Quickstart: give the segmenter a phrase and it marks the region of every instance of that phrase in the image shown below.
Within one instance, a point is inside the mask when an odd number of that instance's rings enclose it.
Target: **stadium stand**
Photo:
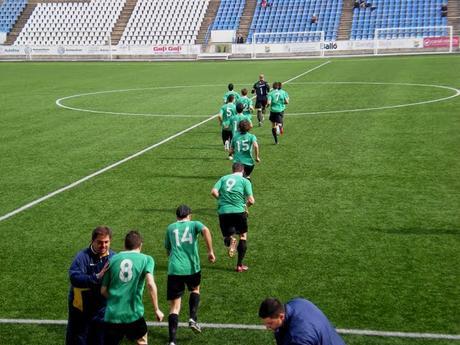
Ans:
[[[185,2],[181,0],[138,0],[137,4],[128,23],[120,41],[121,45],[138,45],[161,44],[195,44],[199,30],[208,6],[209,0],[190,0]]]
[[[373,0],[368,2],[368,6],[355,8],[353,11],[353,17],[350,40],[363,40],[374,39],[375,29],[380,28],[404,28],[411,27],[444,26],[448,25],[447,18],[441,16],[441,5],[448,2],[445,0],[413,0],[409,1],[391,0]],[[432,29],[414,30],[400,30],[388,31],[382,34],[379,38],[388,39],[443,35],[448,34],[446,29]]]
[[[262,7],[260,0],[255,11],[247,42],[251,44],[254,33],[259,32],[295,32],[318,31],[325,31],[325,40],[336,40],[343,4],[343,0],[271,0],[268,7]],[[263,42],[256,42],[258,43],[291,42],[296,40],[295,35],[286,35],[271,38],[267,37],[263,38]],[[318,40],[319,36],[315,35],[310,38],[306,36],[297,37],[297,40]],[[314,15],[318,18],[316,23],[312,23],[311,19]]]
[[[246,0],[222,0],[212,27],[212,30],[237,30],[244,8]]]
[[[0,32],[10,32],[21,13],[27,5],[27,0],[4,0],[0,5]]]
[[[126,0],[94,0],[90,2],[42,3],[38,3],[35,9],[14,44],[19,45],[31,44],[38,45],[102,45],[107,44],[113,28],[122,10],[124,4]]]

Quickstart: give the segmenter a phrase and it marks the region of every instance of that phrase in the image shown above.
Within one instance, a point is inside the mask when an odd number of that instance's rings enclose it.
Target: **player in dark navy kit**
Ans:
[[[267,106],[267,98],[270,88],[269,84],[264,80],[264,75],[260,73],[259,77],[259,81],[253,85],[252,93],[256,95],[256,101],[255,108],[257,111],[257,115],[259,126],[263,124],[266,106]]]
[[[267,298],[261,304],[259,310],[259,317],[263,319],[264,325],[269,329],[273,330],[277,345],[345,345],[345,343],[336,331],[322,311],[312,303],[306,299],[298,298],[293,299],[284,305],[277,299],[273,298]]]

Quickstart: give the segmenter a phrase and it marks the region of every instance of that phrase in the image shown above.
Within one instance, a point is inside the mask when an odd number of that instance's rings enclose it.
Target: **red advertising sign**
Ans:
[[[426,48],[434,48],[449,47],[450,45],[450,37],[446,36],[441,36],[443,37],[427,37],[423,39],[423,47]],[[458,47],[459,45],[459,37],[455,35],[452,39],[452,43],[453,47]]]
[[[153,53],[156,54],[175,54],[173,53],[180,54],[182,51],[182,47],[180,46],[175,46],[162,45],[158,46],[154,46],[153,49]]]

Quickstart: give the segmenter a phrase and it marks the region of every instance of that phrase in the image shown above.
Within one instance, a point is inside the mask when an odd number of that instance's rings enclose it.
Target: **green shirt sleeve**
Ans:
[[[108,286],[110,279],[110,266],[109,267],[109,268],[104,275],[102,281],[101,285],[104,286]],[[110,262],[109,264],[110,265]]]
[[[147,256],[147,263],[145,269],[145,273],[151,273],[153,276],[154,272],[154,261],[152,257],[151,256]]]
[[[169,225],[166,232],[166,233],[164,245],[166,250],[170,251],[171,249],[169,234],[170,233],[169,230]]]
[[[252,187],[251,182],[248,181],[250,180],[245,179],[244,182],[245,182],[244,189],[245,196],[248,197],[253,195]]]
[[[195,221],[195,229],[197,234],[198,234],[202,233],[204,226],[204,224],[199,221]]]
[[[219,191],[221,187],[222,183],[222,179],[223,178],[219,179],[216,183],[213,188],[218,190]]]

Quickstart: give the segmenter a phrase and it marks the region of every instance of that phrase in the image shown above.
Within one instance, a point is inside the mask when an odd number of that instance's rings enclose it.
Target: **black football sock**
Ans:
[[[200,294],[198,293],[192,292],[190,295],[189,302],[189,306],[190,318],[194,320],[195,321],[197,321],[197,313],[200,300]]]
[[[276,128],[272,128],[272,134],[274,138],[276,144],[278,141],[276,132]]]
[[[237,265],[242,265],[245,254],[246,254],[247,246],[246,240],[241,240],[240,238],[237,248],[238,254],[238,258]]]
[[[178,325],[178,314],[169,314],[168,318],[169,336],[169,342],[177,343],[176,342],[176,336]]]

